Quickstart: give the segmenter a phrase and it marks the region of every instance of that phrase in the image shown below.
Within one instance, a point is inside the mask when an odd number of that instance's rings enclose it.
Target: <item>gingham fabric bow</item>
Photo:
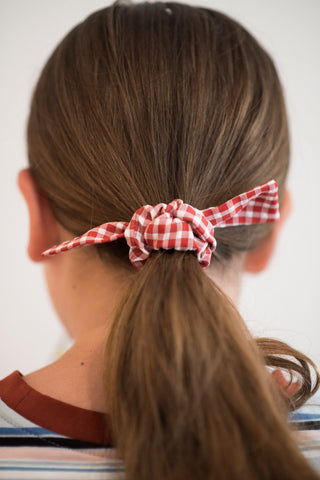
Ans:
[[[130,249],[129,258],[132,264],[138,268],[142,266],[148,258],[153,250],[166,249],[173,249],[181,251],[195,251],[200,265],[204,268],[210,264],[211,256],[216,248],[216,241],[214,237],[214,228],[272,222],[279,218],[278,187],[276,181],[272,180],[233,198],[220,206],[206,209],[201,211],[177,199],[168,204],[161,203],[155,206],[146,205],[136,211],[129,222],[109,222],[94,228],[76,238],[49,249],[42,253],[43,256],[49,256],[83,245],[97,244],[110,242],[121,238],[125,238]]]

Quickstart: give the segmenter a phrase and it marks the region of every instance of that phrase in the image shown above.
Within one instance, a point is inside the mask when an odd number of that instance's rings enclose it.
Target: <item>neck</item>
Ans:
[[[128,273],[116,270],[111,265],[107,267],[99,258],[92,257],[92,261],[79,261],[78,257],[84,253],[76,250],[70,251],[67,255],[51,260],[47,264],[47,278],[50,292],[60,317],[74,338],[74,342],[71,348],[55,362],[37,371],[25,376],[26,382],[33,388],[44,394],[69,404],[91,410],[107,413],[107,407],[106,388],[104,384],[104,348],[115,309],[128,285]],[[238,257],[229,268],[222,270],[221,266],[214,265],[205,271],[236,304],[239,288],[241,267],[244,259]],[[61,296],[56,290],[52,291],[53,276],[56,275],[55,268],[59,269],[59,285],[54,287],[62,291]],[[55,266],[52,260],[58,261]]]

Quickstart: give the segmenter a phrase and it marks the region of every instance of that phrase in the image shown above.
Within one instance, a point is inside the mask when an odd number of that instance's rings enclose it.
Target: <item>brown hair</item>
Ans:
[[[33,97],[28,127],[28,147],[31,170],[36,181],[49,200],[58,221],[75,235],[107,221],[128,221],[139,207],[180,198],[200,209],[220,204],[232,197],[273,178],[279,183],[280,199],[283,195],[289,154],[287,121],[281,86],[271,59],[252,36],[235,21],[216,11],[173,3],[117,4],[96,12],[71,31],[56,49],[43,70]],[[287,412],[303,403],[318,388],[318,373],[313,387],[310,366],[316,368],[308,358],[283,343],[273,340],[252,338],[234,305],[203,271],[192,253],[161,251],[153,253],[144,267],[135,274],[115,316],[106,350],[107,391],[115,443],[124,459],[128,480],[197,479],[314,479],[318,478],[300,452],[286,418]],[[238,252],[251,249],[269,233],[270,225],[216,229],[218,245],[213,261],[222,264]],[[301,376],[302,386],[285,407],[271,380],[265,365],[280,367]],[[123,241],[99,247],[100,255],[128,268],[128,247]]]

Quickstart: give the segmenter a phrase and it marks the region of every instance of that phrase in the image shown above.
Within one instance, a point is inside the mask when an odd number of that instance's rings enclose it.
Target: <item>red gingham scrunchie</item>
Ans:
[[[276,181],[272,180],[233,198],[220,206],[206,209],[201,211],[177,199],[168,204],[161,203],[155,206],[146,205],[138,209],[133,215],[130,222],[109,222],[94,228],[76,238],[49,249],[42,253],[43,256],[49,256],[83,245],[97,244],[110,242],[121,238],[125,238],[130,249],[129,258],[132,264],[139,269],[149,257],[153,250],[166,249],[173,249],[181,251],[194,251],[200,264],[204,268],[209,266],[212,254],[216,248],[216,241],[214,237],[214,228],[272,222],[276,221],[279,217],[278,188]]]

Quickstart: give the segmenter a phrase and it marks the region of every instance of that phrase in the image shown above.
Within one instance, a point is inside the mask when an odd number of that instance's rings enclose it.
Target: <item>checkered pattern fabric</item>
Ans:
[[[97,244],[110,242],[120,238],[125,238],[130,249],[129,256],[131,263],[138,268],[142,266],[148,258],[153,250],[166,249],[173,249],[181,251],[195,251],[200,265],[204,268],[210,264],[211,257],[216,247],[216,241],[214,237],[214,228],[221,228],[233,226],[272,222],[279,218],[278,187],[276,181],[272,180],[233,198],[220,206],[207,209],[201,211],[177,199],[168,204],[162,203],[154,206],[146,205],[138,209],[133,215],[130,222],[111,222],[103,224],[72,240],[65,242],[42,253],[43,256],[50,256],[83,245]]]

